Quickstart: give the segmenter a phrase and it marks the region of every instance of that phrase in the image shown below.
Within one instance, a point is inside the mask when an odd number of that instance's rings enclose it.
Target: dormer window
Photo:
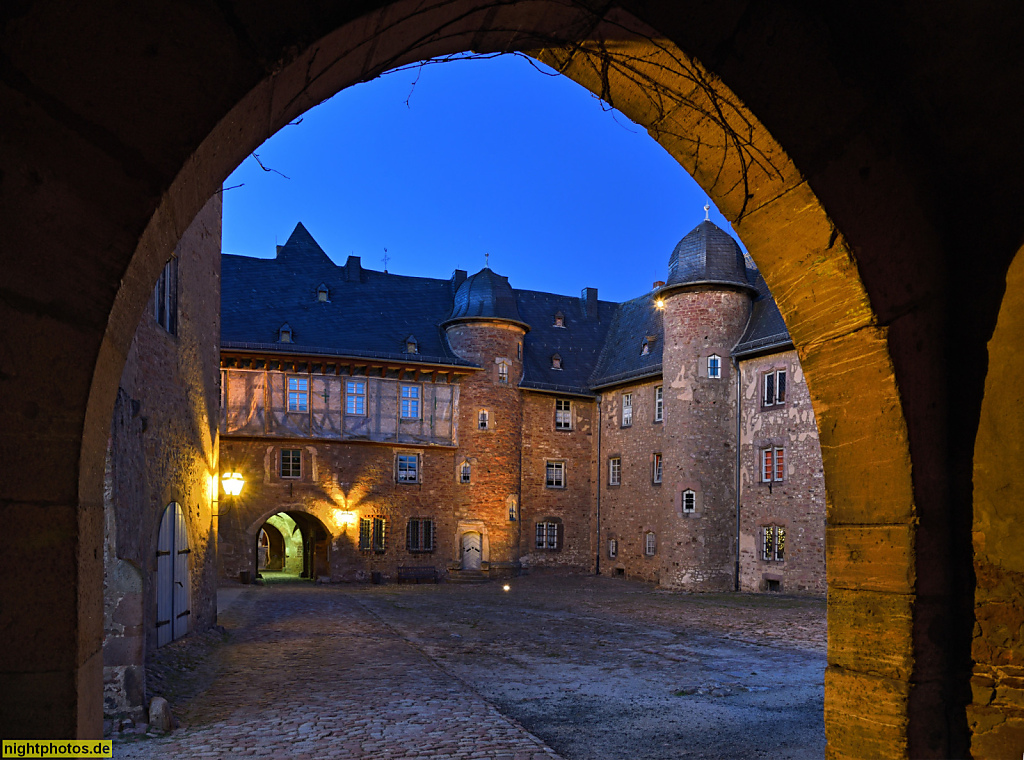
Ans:
[[[286,343],[293,343],[293,336],[292,331],[289,325],[286,323],[279,328],[279,342]]]
[[[554,354],[551,358],[551,368],[555,370],[562,370],[562,360],[559,354]]]
[[[410,354],[414,354],[418,353],[418,343],[416,339],[412,334],[406,340],[406,353]]]
[[[641,355],[644,356],[648,355],[653,347],[658,337],[654,335],[647,335],[644,339],[641,346]]]
[[[329,302],[329,289],[326,283],[321,283],[317,290],[317,295],[318,301],[323,302]]]
[[[561,311],[557,311],[554,316],[553,326],[563,328],[565,327],[565,319],[564,315]]]

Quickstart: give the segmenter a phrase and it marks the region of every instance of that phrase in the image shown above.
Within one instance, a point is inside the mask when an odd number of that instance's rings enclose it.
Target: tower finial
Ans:
[[[489,268],[489,253],[485,253],[485,268]]]
[[[387,274],[388,272],[387,268],[388,262],[391,257],[388,256],[387,248],[384,248],[384,256],[382,260],[384,264],[384,273]]]
[[[709,221],[709,216],[710,204],[706,203],[703,208],[704,208],[705,214],[705,221]]]

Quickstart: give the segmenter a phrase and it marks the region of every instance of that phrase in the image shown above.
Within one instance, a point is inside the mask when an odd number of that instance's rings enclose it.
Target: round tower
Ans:
[[[516,300],[507,279],[486,268],[456,284],[452,314],[443,325],[451,349],[460,357],[482,368],[460,381],[457,428],[458,449],[455,463],[456,555],[453,566],[465,572],[482,571],[492,575],[511,574],[518,565],[521,457],[522,397],[518,387],[523,374],[523,338],[529,327],[520,317]]]
[[[732,363],[732,350],[741,337],[749,319],[752,299],[756,292],[748,275],[744,256],[734,238],[706,219],[680,241],[670,256],[668,282],[654,293],[663,312],[664,334],[663,369],[663,465],[662,482],[668,517],[662,528],[661,583],[669,586],[715,591],[732,589],[734,580],[737,477],[736,447],[738,378]]]

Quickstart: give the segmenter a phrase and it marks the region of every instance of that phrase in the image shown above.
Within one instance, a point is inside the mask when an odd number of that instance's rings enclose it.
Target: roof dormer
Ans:
[[[284,323],[279,329],[279,336],[278,341],[282,343],[293,343],[293,333],[288,323]]]

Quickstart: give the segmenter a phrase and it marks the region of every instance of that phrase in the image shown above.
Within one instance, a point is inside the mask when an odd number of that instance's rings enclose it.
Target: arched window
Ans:
[[[509,495],[506,500],[506,503],[508,510],[509,521],[516,521],[518,518],[518,505],[517,498],[513,495]]]
[[[656,535],[653,531],[649,531],[645,534],[644,547],[644,552],[646,556],[651,556],[655,555],[656,549]]]
[[[608,540],[608,557],[613,559],[617,557],[617,539],[613,538]]]
[[[696,495],[694,491],[690,489],[688,489],[682,492],[682,513],[694,513],[696,504]]]
[[[465,484],[469,484],[471,481],[471,463],[467,460],[462,463],[460,467],[460,483]]]
[[[721,379],[721,358],[716,354],[711,354],[707,360],[707,375],[709,379]]]
[[[559,354],[554,354],[551,358],[551,365],[552,369],[558,370],[562,370],[562,360]]]

